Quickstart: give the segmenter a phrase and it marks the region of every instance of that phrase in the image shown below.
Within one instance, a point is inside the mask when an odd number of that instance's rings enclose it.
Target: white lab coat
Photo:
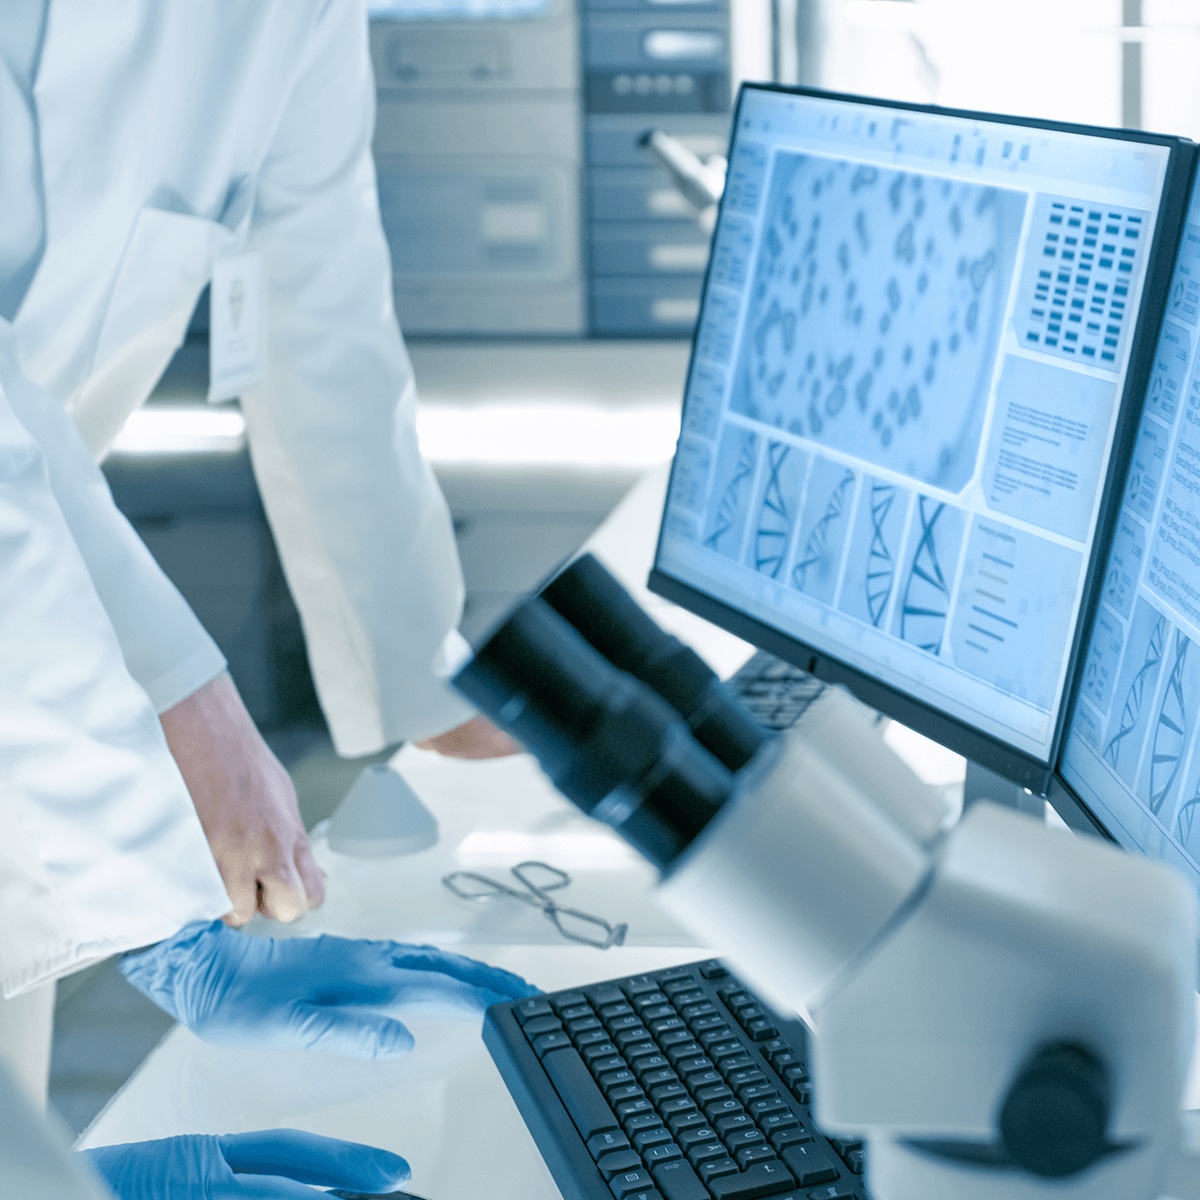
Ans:
[[[53,410],[53,404],[17,373],[10,328],[0,320],[0,993],[10,998],[111,954],[159,941],[192,920],[216,918],[231,906],[184,783],[170,754],[155,711],[128,671],[111,624],[72,536],[69,514],[90,513],[86,481],[48,469],[45,457],[17,413]],[[113,509],[109,517],[118,529],[121,518]]]
[[[129,414],[144,402],[179,343],[217,255],[248,250],[262,252],[268,374],[243,400],[254,469],[304,627],[318,692],[340,753],[360,756],[400,739],[442,732],[471,713],[440,678],[446,656],[457,652],[462,586],[448,510],[416,442],[413,374],[396,326],[370,148],[375,104],[362,0],[144,0],[52,0],[34,92],[46,199],[46,252],[14,321],[24,373],[53,393],[73,416],[93,457],[102,457]],[[125,530],[103,504],[74,530],[131,668],[160,713],[213,677],[223,666],[215,648],[149,560],[130,547]],[[80,458],[44,421],[37,432],[50,462]]]

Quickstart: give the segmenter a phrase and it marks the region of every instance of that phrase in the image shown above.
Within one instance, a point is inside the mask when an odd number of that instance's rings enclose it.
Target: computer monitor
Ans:
[[[1114,484],[1132,445],[1136,417],[1122,401],[1145,390],[1187,193],[1191,145],[1166,137],[904,105],[798,89],[750,85],[740,95],[733,128],[727,186],[714,238],[651,588],[821,677],[846,683],[869,703],[1028,788],[1045,792],[1057,754]]]
[[[1059,770],[1062,780],[1116,842],[1182,868],[1200,890],[1200,612],[1200,292],[1200,184],[1193,193],[1170,287],[1168,304],[1112,542],[1107,557],[1079,689],[1068,724]]]

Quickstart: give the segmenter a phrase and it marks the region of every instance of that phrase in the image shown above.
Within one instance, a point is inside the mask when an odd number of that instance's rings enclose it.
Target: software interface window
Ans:
[[[1200,376],[1197,371],[1200,306],[1200,190],[1193,194],[1117,526],[1064,757],[1063,775],[1121,842],[1180,865],[1200,884],[1200,646],[1200,462]]]
[[[1164,146],[748,88],[741,101],[725,205],[716,238],[659,553],[659,570],[1045,761],[1051,752],[1169,155]]]

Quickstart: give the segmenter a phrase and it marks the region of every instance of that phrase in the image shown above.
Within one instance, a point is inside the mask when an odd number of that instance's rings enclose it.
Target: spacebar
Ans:
[[[618,1122],[578,1052],[571,1047],[549,1051],[542,1060],[542,1064],[584,1140],[588,1140],[596,1134],[618,1129]]]

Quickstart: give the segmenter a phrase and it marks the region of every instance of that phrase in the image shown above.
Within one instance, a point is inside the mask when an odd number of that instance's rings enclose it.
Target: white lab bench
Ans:
[[[289,934],[324,933],[427,941],[513,970],[548,990],[697,959],[709,953],[652,903],[653,872],[606,829],[586,819],[557,795],[528,756],[478,763],[449,761],[408,746],[392,761],[440,820],[438,845],[413,856],[378,861],[333,854],[317,829],[315,853],[328,875],[326,905],[296,925],[270,931]],[[79,1140],[82,1147],[197,1132],[227,1132],[286,1126],[377,1144],[401,1153],[413,1164],[412,1190],[435,1200],[554,1200],[558,1193],[473,1024],[418,1014],[407,1018],[418,1043],[412,1056],[386,1063],[360,1062],[315,1052],[213,1047],[178,1026],[169,1034]],[[752,647],[644,591],[665,484],[665,470],[655,470],[641,481],[598,531],[590,545],[668,628],[699,648],[722,675],[733,671]],[[563,901],[630,926],[626,945],[606,951],[565,943],[541,913],[514,900],[476,904],[454,897],[440,882],[446,872],[464,868],[502,876],[510,865],[533,857],[569,871],[574,881]],[[922,738],[898,730],[893,742],[931,782],[949,783],[962,776],[963,761]]]

